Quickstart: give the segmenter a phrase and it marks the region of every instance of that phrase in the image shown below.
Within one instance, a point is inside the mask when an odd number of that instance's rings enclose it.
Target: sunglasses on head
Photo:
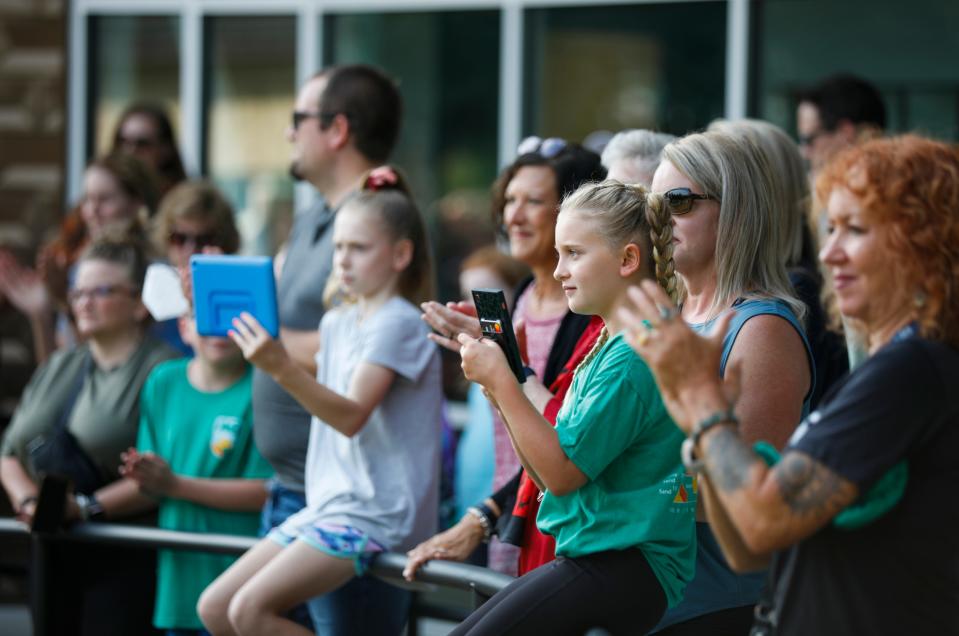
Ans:
[[[666,191],[663,195],[667,208],[671,215],[682,215],[690,212],[696,200],[710,200],[714,198],[704,194],[693,193],[689,188],[677,188]]]
[[[169,235],[169,243],[180,248],[190,242],[196,250],[201,250],[205,247],[215,245],[215,234],[211,232],[210,233],[194,234],[176,231],[171,231]]]
[[[565,139],[554,137],[543,139],[537,136],[528,136],[517,146],[517,155],[536,154],[546,159],[550,159],[556,156],[564,150],[568,145]]]

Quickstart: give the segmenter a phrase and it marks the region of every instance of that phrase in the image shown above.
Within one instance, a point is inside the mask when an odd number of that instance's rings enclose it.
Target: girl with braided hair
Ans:
[[[693,572],[695,495],[679,461],[679,442],[649,371],[625,341],[617,314],[631,285],[655,275],[654,251],[668,259],[669,246],[657,242],[668,219],[652,218],[645,188],[609,181],[584,185],[564,200],[555,229],[559,260],[553,276],[561,283],[571,311],[601,316],[606,325],[595,346],[577,367],[571,387],[553,427],[524,394],[495,342],[459,335],[466,378],[481,384],[499,407],[522,465],[544,494],[537,520],[539,529],[555,538],[557,559],[525,574],[492,598],[452,633],[459,635],[533,633],[580,634],[599,626],[614,634],[643,634],[654,626],[668,606],[677,602]],[[668,275],[660,280],[669,289]]]

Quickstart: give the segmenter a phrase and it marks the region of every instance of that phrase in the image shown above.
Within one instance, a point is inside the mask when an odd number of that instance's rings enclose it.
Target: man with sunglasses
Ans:
[[[290,173],[295,180],[311,184],[320,196],[311,207],[297,214],[288,240],[276,259],[278,275],[277,290],[281,340],[297,363],[314,373],[314,359],[319,343],[317,329],[324,312],[323,291],[332,268],[332,221],[337,209],[360,185],[364,174],[388,160],[400,131],[401,99],[394,81],[376,68],[360,65],[346,65],[327,68],[306,81],[297,95],[286,137],[292,147]],[[256,370],[253,379],[254,438],[259,451],[273,467],[275,476],[263,514],[261,532],[265,533],[305,506],[304,489],[304,470],[311,416],[265,373]],[[310,602],[310,611],[319,632],[352,633],[349,607],[364,608],[360,601],[350,603],[351,596],[378,594],[380,590],[366,591],[367,579],[358,579],[336,592]],[[404,618],[408,601],[401,599]],[[304,611],[296,617],[306,623]]]

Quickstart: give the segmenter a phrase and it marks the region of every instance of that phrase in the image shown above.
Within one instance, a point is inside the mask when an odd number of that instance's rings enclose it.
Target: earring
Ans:
[[[913,300],[914,307],[917,309],[922,309],[926,303],[927,297],[924,291],[920,290],[915,292]]]

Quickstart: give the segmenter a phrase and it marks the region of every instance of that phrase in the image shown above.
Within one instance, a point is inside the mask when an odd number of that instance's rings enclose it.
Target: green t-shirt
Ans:
[[[255,448],[252,432],[251,383],[252,374],[249,369],[240,381],[223,391],[215,393],[201,392],[192,386],[187,377],[188,360],[182,359],[160,364],[148,378],[141,397],[141,420],[137,445],[140,451],[152,451],[166,460],[175,474],[199,478],[239,478],[266,479],[273,471]],[[154,623],[159,628],[193,629],[203,627],[195,609],[200,593],[218,576],[235,561],[236,557],[188,551],[161,550],[158,556],[158,579]],[[259,524],[259,513],[220,510],[177,499],[163,499],[160,504],[158,525],[162,528],[185,531],[256,536]]]
[[[556,538],[556,555],[572,557],[634,547],[641,549],[663,588],[670,607],[680,600],[686,584],[693,576],[695,564],[695,498],[691,477],[686,475],[679,458],[683,435],[671,420],[661,400],[652,373],[619,334],[609,340],[585,368],[578,370],[557,419],[556,428],[562,450],[590,480],[576,491],[562,497],[546,492],[537,517],[539,530]]]

